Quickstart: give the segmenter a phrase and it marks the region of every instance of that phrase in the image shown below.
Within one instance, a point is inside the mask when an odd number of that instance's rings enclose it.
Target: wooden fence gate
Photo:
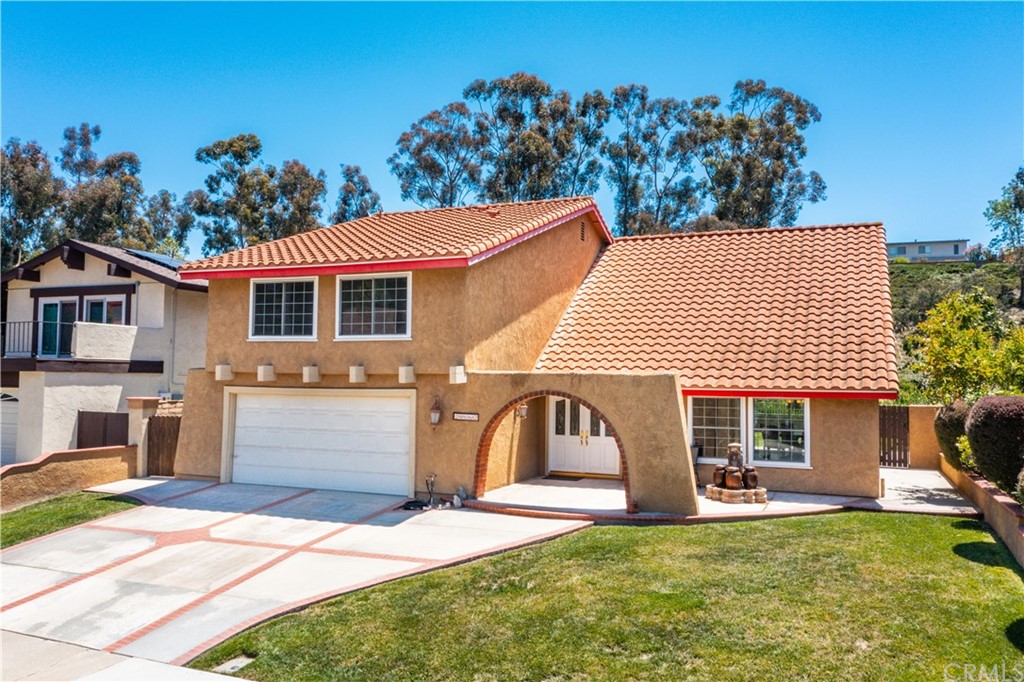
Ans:
[[[154,416],[149,418],[147,430],[147,458],[148,476],[174,476],[174,462],[181,420],[181,416]]]
[[[121,445],[128,445],[128,413],[116,413],[85,411],[79,410],[78,417],[77,449],[81,449]]]
[[[880,465],[884,467],[909,468],[909,406],[888,406],[884,405],[880,408]]]

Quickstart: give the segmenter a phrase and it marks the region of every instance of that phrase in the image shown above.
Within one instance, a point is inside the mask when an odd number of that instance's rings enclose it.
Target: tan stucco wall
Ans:
[[[259,364],[273,364],[278,375],[300,373],[303,365],[318,364],[322,374],[347,374],[350,365],[365,365],[367,374],[397,374],[399,365],[411,363],[419,374],[447,374],[449,366],[463,363],[464,351],[462,342],[465,271],[460,269],[415,270],[412,279],[412,339],[407,341],[335,341],[336,309],[336,276],[318,277],[317,341],[248,341],[250,305],[250,279],[213,280],[210,285],[206,367],[212,370],[216,364],[231,364],[235,373],[252,373]]]
[[[551,229],[470,267],[466,275],[467,368],[474,370],[525,371],[532,368],[575,293],[592,266],[604,244],[600,231],[591,216],[587,215]],[[584,239],[579,238],[583,226]]]
[[[21,372],[20,378],[17,462],[29,461],[42,454],[75,448],[77,444],[77,419],[79,410],[106,412],[127,412],[127,397],[156,395],[164,384],[162,375],[67,372]]]
[[[491,490],[546,473],[546,461],[545,440],[547,411],[545,398],[536,398],[528,401],[528,417],[524,420],[515,418],[514,413],[509,413],[503,420],[493,438],[488,461],[487,490]]]
[[[876,498],[880,495],[879,456],[879,421],[877,400],[858,400],[813,399],[809,401],[810,417],[810,469],[783,468],[759,465],[760,484],[770,490],[870,497]],[[712,479],[713,465],[700,464],[698,468],[701,485],[707,485]]]
[[[6,511],[58,495],[135,476],[136,449],[133,445],[58,452],[53,453],[37,462],[11,465],[0,472],[0,506]]]
[[[460,485],[471,491],[474,487],[477,448],[487,423],[505,403],[531,391],[554,390],[569,392],[595,405],[618,431],[625,449],[633,495],[641,510],[689,514],[697,513],[696,489],[693,481],[682,400],[677,378],[673,375],[472,373],[466,385],[450,385],[447,375],[424,375],[417,378],[416,388],[416,487],[421,490],[426,474],[437,473],[437,492],[451,494]],[[194,371],[189,375],[174,475],[191,478],[218,478],[220,474],[224,385],[309,388],[297,374],[281,375],[271,384],[257,384],[252,374],[240,374],[231,382],[217,383],[212,372]],[[350,385],[346,375],[325,375],[320,387],[353,388],[411,388],[396,384],[396,377],[371,376],[367,384]],[[435,395],[441,399],[445,414],[443,423],[434,430],[429,425],[429,410]],[[452,422],[451,411],[479,412],[480,422]],[[542,422],[541,410],[533,406],[528,421]]]
[[[934,419],[938,406],[915,405],[909,407],[909,468],[938,470],[940,466],[940,448],[934,429]]]
[[[277,374],[299,373],[304,364],[318,364],[322,375],[347,374],[349,365],[364,365],[368,375],[396,375],[400,365],[412,364],[418,374],[445,374],[453,365],[465,365],[468,370],[530,370],[602,246],[599,230],[586,219],[586,240],[580,241],[580,220],[560,225],[469,267],[412,271],[411,340],[335,341],[337,279],[334,275],[317,277],[317,337],[315,341],[249,341],[250,279],[213,280],[210,284],[206,366],[211,371],[216,364],[230,364],[235,373],[253,373],[260,364],[273,364]]]

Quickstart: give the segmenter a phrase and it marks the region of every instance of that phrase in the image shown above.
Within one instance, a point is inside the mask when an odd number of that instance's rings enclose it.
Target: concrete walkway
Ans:
[[[401,498],[382,495],[234,484],[198,484],[189,481],[153,480],[100,487],[105,492],[136,494],[151,503],[21,544],[2,552],[2,602],[0,622],[5,630],[107,652],[180,665],[228,637],[276,615],[339,594],[551,538],[588,526],[585,522],[507,517],[466,510],[396,511]]]
[[[473,507],[493,512],[548,518],[564,517],[613,522],[691,524],[829,513],[850,509],[974,517],[980,517],[980,511],[938,471],[882,468],[879,476],[885,480],[885,496],[879,499],[845,496],[768,491],[768,502],[759,504],[733,504],[705,499],[704,487],[698,489],[700,514],[696,516],[661,515],[648,513],[626,514],[623,481],[581,478],[577,480],[534,478],[488,492],[477,502],[469,502]]]

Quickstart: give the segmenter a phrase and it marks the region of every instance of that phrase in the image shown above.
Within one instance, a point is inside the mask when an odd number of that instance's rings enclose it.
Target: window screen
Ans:
[[[304,281],[255,282],[253,298],[253,320],[252,337],[314,337],[315,282],[310,280]]]

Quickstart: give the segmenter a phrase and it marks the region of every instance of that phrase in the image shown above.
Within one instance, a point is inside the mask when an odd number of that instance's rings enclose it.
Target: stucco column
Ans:
[[[911,405],[909,409],[909,468],[936,470],[940,470],[939,455],[940,449],[934,429],[934,421],[938,406],[926,405]]]
[[[148,475],[147,429],[148,419],[156,413],[161,398],[155,397],[130,397],[126,399],[129,414],[128,435],[128,445],[137,445],[137,476],[144,477]]]

